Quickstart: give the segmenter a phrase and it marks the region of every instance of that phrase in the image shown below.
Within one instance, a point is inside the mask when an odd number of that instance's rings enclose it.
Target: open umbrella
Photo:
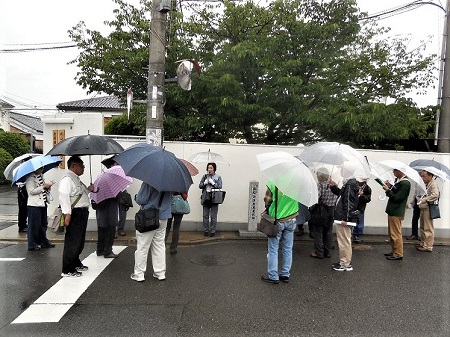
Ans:
[[[99,203],[107,199],[111,198],[115,198],[119,193],[119,192],[123,191],[133,182],[132,178],[127,176],[121,166],[114,166],[106,170],[98,176],[94,182],[94,192],[90,192],[90,197],[94,202]]]
[[[121,153],[123,151],[123,147],[112,138],[105,136],[86,134],[88,135],[83,135],[66,138],[54,146],[46,155],[63,156],[71,156],[78,155],[76,156],[89,155],[104,155]],[[90,176],[92,181],[92,175],[91,160],[89,160]]]
[[[159,147],[144,143],[141,143],[131,146],[113,159],[121,165],[126,175],[142,180],[159,191],[173,191],[183,193],[187,193],[190,187],[193,183],[191,176],[186,166],[172,153]]]
[[[444,180],[450,180],[450,169],[445,165],[441,163],[434,160],[422,159],[418,159],[420,160],[415,160],[410,163],[409,166],[417,170],[426,170],[431,173],[443,179]]]
[[[348,145],[335,142],[319,142],[306,148],[298,157],[301,160],[316,173],[318,168],[323,167],[323,164],[328,164],[332,166],[330,173],[332,175],[339,169],[344,179],[358,176],[365,177],[369,177],[370,173],[370,168],[367,159],[357,151]]]
[[[13,159],[4,170],[4,175],[7,180],[12,181],[13,179],[13,173],[14,169],[24,162],[34,157],[39,156],[40,156],[40,154],[32,153],[27,153]]]
[[[209,150],[206,152],[200,152],[193,155],[189,158],[189,161],[195,163],[201,162],[206,163],[213,162],[217,164],[218,163],[229,165],[229,163],[219,154],[212,152]]]
[[[62,160],[58,157],[40,155],[32,158],[24,162],[17,167],[14,171],[12,182],[13,184],[19,182],[25,182],[27,176],[40,168],[43,168],[43,173],[44,173],[53,168],[58,166]]]
[[[371,174],[376,177],[376,181],[380,183],[384,183],[384,180],[389,180],[393,186],[395,178],[392,171],[395,169],[403,172],[411,183],[412,187],[416,190],[416,194],[422,194],[426,192],[426,188],[424,183],[422,179],[417,171],[406,164],[400,161],[396,160],[386,160],[371,164],[372,172]]]
[[[309,168],[302,162],[290,154],[282,151],[274,152],[259,154],[256,156],[261,172],[278,187],[278,189],[291,198],[307,206],[310,206],[318,202],[318,192],[317,183]]]
[[[184,159],[178,159],[185,165],[189,172],[191,176],[194,176],[198,174],[199,172],[199,171],[193,164],[188,161]]]

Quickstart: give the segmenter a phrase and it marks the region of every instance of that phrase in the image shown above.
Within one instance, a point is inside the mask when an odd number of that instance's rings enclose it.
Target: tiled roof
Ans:
[[[0,100],[0,108],[9,109],[13,108],[14,106],[7,102],[1,99]]]
[[[43,124],[40,117],[36,117],[22,114],[15,112],[9,111],[10,116],[11,124],[17,123],[22,126],[30,129],[40,133],[43,133]],[[27,130],[22,130],[25,131]]]
[[[69,110],[86,111],[86,110],[90,111],[95,110],[99,111],[104,110],[122,110],[127,108],[121,104],[116,96],[110,95],[112,96],[101,97],[97,97],[86,99],[67,102],[63,103],[59,103],[57,106],[58,109],[67,111]]]

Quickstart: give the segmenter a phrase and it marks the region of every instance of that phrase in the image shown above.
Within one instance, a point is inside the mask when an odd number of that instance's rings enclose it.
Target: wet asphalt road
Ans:
[[[436,247],[432,254],[415,251],[413,246],[406,246],[404,261],[387,261],[382,254],[389,251],[389,245],[360,246],[353,256],[354,272],[336,272],[331,270],[330,264],[337,261],[337,251],[331,259],[318,260],[309,257],[311,242],[295,242],[294,261],[290,284],[272,285],[259,280],[266,267],[266,243],[262,241],[223,241],[210,244],[179,247],[179,254],[167,256],[167,280],[162,282],[152,278],[149,271],[145,282],[140,283],[130,280],[134,259],[134,246],[129,246],[104,270],[60,321],[55,323],[11,324],[25,309],[60,279],[62,244],[53,249],[27,253],[25,243],[0,243],[0,258],[25,257],[24,261],[0,262],[0,336],[245,336],[450,336],[450,246]],[[85,246],[83,258],[95,250],[95,244],[90,243]]]

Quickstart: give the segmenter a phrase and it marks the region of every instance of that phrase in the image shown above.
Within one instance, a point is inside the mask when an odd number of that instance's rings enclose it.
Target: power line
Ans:
[[[15,53],[30,52],[48,50],[53,50],[60,49],[73,48],[78,46],[75,44],[71,44],[73,45],[59,46],[45,47],[25,48],[20,48],[4,49],[0,49],[0,53]]]
[[[433,5],[441,9],[445,12],[445,8],[441,5],[437,4],[432,1],[422,1],[418,0],[420,1],[416,1],[403,5],[402,5],[388,9],[369,15],[366,17],[360,18],[360,22],[361,21],[378,18],[376,19],[380,20],[385,19],[394,16],[399,15],[404,13],[418,8],[424,5]]]

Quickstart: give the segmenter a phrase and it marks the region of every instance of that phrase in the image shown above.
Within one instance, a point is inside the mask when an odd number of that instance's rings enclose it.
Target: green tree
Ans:
[[[433,56],[423,56],[425,44],[412,51],[408,50],[406,40],[379,38],[386,30],[370,22],[362,24],[365,13],[360,13],[354,0],[277,0],[264,7],[254,1],[248,0],[240,2],[225,2],[219,5],[191,4],[192,12],[183,19],[181,13],[171,12],[168,29],[167,77],[175,77],[176,59],[199,59],[204,72],[194,80],[192,92],[183,91],[174,83],[166,84],[165,139],[173,140],[227,141],[229,137],[242,138],[249,143],[285,144],[307,143],[324,139],[351,143],[360,147],[394,144],[399,140],[418,136],[435,121],[404,96],[430,84]],[[81,50],[79,57],[74,61],[81,69],[77,76],[78,83],[91,91],[101,91],[124,98],[127,87],[132,87],[136,98],[145,100],[147,92],[147,75],[149,32],[148,14],[151,7],[149,2],[142,1],[142,8],[138,9],[119,0],[114,0],[119,6],[114,20],[106,23],[113,31],[105,37],[80,23],[69,33]],[[392,105],[381,104],[387,96],[395,101]],[[119,129],[128,130],[123,124]]]
[[[25,141],[21,135],[17,133],[7,132],[0,130],[0,148],[2,148],[10,154],[12,158],[17,157],[30,151],[30,145]]]
[[[0,184],[5,184],[8,182],[5,177],[3,173],[8,164],[13,160],[13,157],[4,149],[0,147],[0,173],[1,171],[0,178]]]

